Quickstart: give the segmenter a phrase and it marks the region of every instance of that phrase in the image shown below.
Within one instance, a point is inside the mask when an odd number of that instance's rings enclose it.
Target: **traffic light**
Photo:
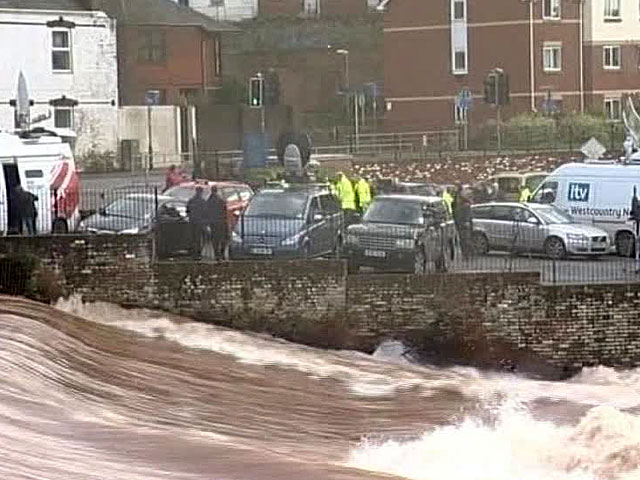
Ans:
[[[509,79],[502,69],[495,69],[490,71],[484,81],[484,99],[486,103],[502,106],[508,104],[510,95],[509,90]]]
[[[263,77],[254,77],[250,79],[250,92],[249,105],[254,108],[258,108],[263,106]]]
[[[484,80],[484,100],[486,103],[496,105],[497,101],[498,79],[496,73],[490,72]]]

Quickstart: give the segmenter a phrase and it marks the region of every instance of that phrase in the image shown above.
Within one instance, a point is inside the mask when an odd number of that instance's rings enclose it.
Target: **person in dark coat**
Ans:
[[[187,214],[189,219],[191,238],[191,253],[194,260],[199,260],[201,255],[206,224],[207,224],[206,211],[207,203],[203,196],[203,187],[197,187],[194,196],[187,202]]]
[[[17,202],[17,210],[21,223],[21,227],[22,233],[32,236],[36,235],[36,221],[37,213],[36,202],[39,198],[37,196],[23,189],[21,185],[15,186],[15,199]]]
[[[225,200],[218,195],[217,189],[214,185],[211,189],[211,194],[207,201],[206,214],[208,223],[211,233],[212,242],[216,260],[220,260],[224,259],[225,252],[228,241],[229,229],[228,223],[227,206]]]
[[[472,243],[472,237],[473,227],[471,203],[469,198],[462,188],[459,188],[454,199],[453,206],[453,216],[454,222],[460,241],[460,245],[463,257],[468,258],[472,255],[473,246]]]

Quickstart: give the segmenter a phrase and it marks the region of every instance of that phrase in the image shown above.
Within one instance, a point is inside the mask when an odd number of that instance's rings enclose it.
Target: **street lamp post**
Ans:
[[[358,95],[355,91],[353,94],[354,110],[354,131],[356,150],[358,149],[359,141],[359,110]],[[345,49],[337,49],[335,52],[336,54],[344,56],[345,62],[345,90],[349,96],[350,84],[350,79],[349,56],[349,50]]]

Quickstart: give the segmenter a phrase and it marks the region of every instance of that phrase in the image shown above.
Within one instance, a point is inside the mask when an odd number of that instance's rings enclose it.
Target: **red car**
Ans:
[[[200,180],[183,183],[179,185],[172,187],[162,194],[164,195],[176,198],[187,203],[194,195],[197,186],[203,187],[205,200],[209,197],[211,187],[216,186],[220,196],[226,201],[228,213],[229,228],[233,230],[238,218],[247,206],[254,193],[248,185],[238,182],[224,182]]]

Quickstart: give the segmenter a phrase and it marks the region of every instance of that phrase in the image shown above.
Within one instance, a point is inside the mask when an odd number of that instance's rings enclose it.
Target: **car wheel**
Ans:
[[[52,232],[55,234],[67,234],[68,232],[68,225],[65,219],[56,219],[53,223],[52,228]]]
[[[421,247],[417,249],[414,255],[414,274],[424,274],[426,270],[426,260],[423,248]]]
[[[472,237],[473,241],[473,246],[474,252],[478,255],[486,255],[489,251],[489,243],[487,238],[485,234],[481,232],[474,232]]]
[[[566,258],[566,248],[564,243],[561,238],[555,237],[550,237],[545,241],[544,248],[546,255],[555,260],[560,260]]]
[[[635,238],[633,234],[629,232],[624,231],[617,234],[615,240],[616,251],[618,256],[625,257],[633,257],[635,253]]]

